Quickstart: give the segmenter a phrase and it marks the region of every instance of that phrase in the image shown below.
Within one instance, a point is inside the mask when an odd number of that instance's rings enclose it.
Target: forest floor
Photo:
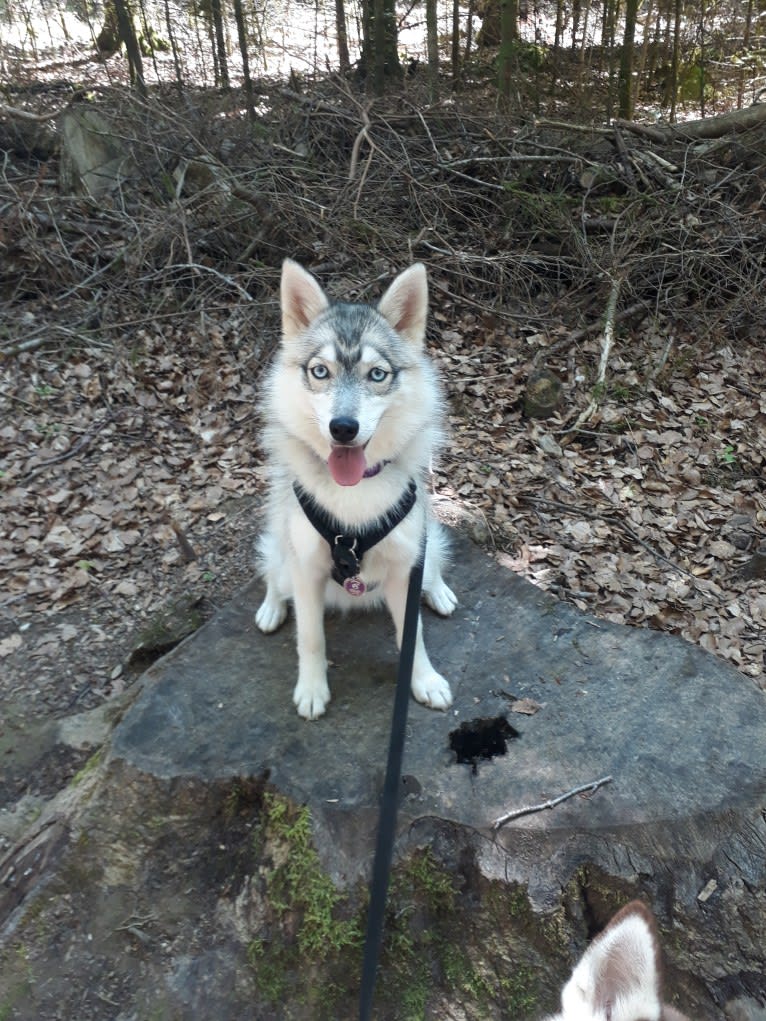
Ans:
[[[259,448],[257,408],[261,375],[277,342],[277,273],[282,256],[300,257],[334,296],[373,299],[411,252],[428,261],[433,295],[428,345],[444,379],[449,403],[450,437],[432,476],[436,497],[468,511],[476,537],[508,567],[599,618],[672,632],[733,663],[751,683],[766,689],[766,586],[762,548],[766,537],[766,351],[763,318],[733,327],[717,313],[701,331],[698,308],[690,317],[651,308],[618,324],[605,378],[596,381],[604,334],[582,325],[602,318],[603,306],[584,306],[582,279],[525,294],[506,279],[489,300],[492,280],[457,279],[440,255],[429,256],[403,231],[398,248],[370,254],[371,241],[389,240],[349,218],[347,251],[339,257],[337,235],[316,243],[266,222],[257,256],[269,264],[261,276],[235,275],[223,246],[218,264],[199,242],[200,230],[189,218],[177,230],[188,278],[173,278],[169,243],[152,266],[154,235],[169,227],[147,204],[131,208],[131,224],[139,220],[143,259],[109,278],[103,267],[121,246],[116,207],[76,198],[59,221],[55,162],[15,162],[4,170],[3,193],[22,211],[3,236],[0,384],[0,718],[56,719],[98,706],[131,686],[154,658],[193,631],[252,576],[259,512],[269,471]],[[551,417],[539,420],[523,414],[529,383],[547,350],[545,365],[561,382],[561,402]],[[56,764],[56,777],[8,772],[0,787],[8,803],[66,781],[77,764]],[[54,212],[46,235],[40,202]],[[487,245],[486,236],[475,239],[478,264]],[[100,263],[88,263],[89,249],[98,248]],[[206,279],[218,284],[215,293],[200,288]]]

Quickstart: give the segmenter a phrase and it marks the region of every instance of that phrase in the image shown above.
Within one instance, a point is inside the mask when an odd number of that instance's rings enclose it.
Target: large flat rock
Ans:
[[[551,598],[457,536],[450,578],[461,604],[450,621],[425,613],[426,638],[433,660],[454,685],[455,705],[445,714],[410,703],[397,849],[375,1021],[537,1021],[553,1009],[573,959],[619,905],[638,895],[651,903],[659,920],[670,996],[695,1021],[766,1021],[766,708],[763,693],[731,667],[678,638],[601,622]],[[397,663],[392,626],[384,614],[330,619],[328,632],[333,698],[326,716],[311,724],[298,717],[290,701],[296,673],[293,625],[268,638],[252,622],[262,589],[256,582],[144,676],[139,694],[108,737],[113,712],[67,722],[68,742],[97,752],[62,791],[16,840],[0,871],[0,1013],[16,1021],[135,1021],[150,1017],[229,1021],[354,1021],[362,951],[349,932],[362,923],[387,749]],[[456,762],[449,735],[466,722],[506,718],[519,732],[504,754],[475,764]],[[493,830],[498,815],[551,799],[610,774],[611,783]],[[514,697],[540,704],[535,716],[511,712]],[[329,916],[326,871],[342,889]]]
[[[763,884],[765,852],[762,808],[766,800],[766,700],[753,684],[723,662],[679,638],[602,622],[558,601],[497,564],[465,538],[457,537],[449,579],[461,602],[453,618],[443,621],[423,610],[426,641],[435,664],[452,682],[455,704],[446,714],[410,702],[400,824],[403,843],[428,839],[428,829],[445,822],[489,834],[494,818],[514,808],[538,803],[608,774],[614,779],[590,797],[574,797],[550,811],[529,814],[502,828],[482,852],[486,867],[523,882],[540,909],[553,904],[577,863],[587,861],[628,875],[683,861],[687,873],[676,895],[692,903],[704,863],[729,855],[750,882]],[[310,805],[326,865],[340,882],[355,880],[370,864],[397,669],[392,627],[384,613],[330,618],[327,625],[332,701],[325,717],[314,723],[299,719],[290,700],[297,667],[292,621],[273,637],[260,634],[252,619],[262,591],[256,582],[199,632],[149,672],[142,695],[115,732],[111,755],[157,777],[195,776],[205,778],[269,775],[270,782],[290,797]],[[505,715],[522,736],[509,743],[507,754],[472,766],[456,763],[449,736],[462,722]],[[533,717],[509,713],[510,697],[535,699],[542,707]],[[752,821],[728,834],[726,821],[736,815]],[[730,839],[737,849],[721,850]]]

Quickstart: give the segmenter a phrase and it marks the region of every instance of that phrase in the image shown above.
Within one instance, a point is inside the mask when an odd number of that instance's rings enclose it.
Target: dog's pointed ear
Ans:
[[[421,263],[416,263],[396,277],[382,298],[378,306],[378,311],[398,333],[413,344],[422,345],[425,335],[428,306],[428,286],[425,266]]]
[[[615,1021],[633,1021],[639,1017],[648,1021],[660,1021],[662,1014],[660,994],[659,950],[653,916],[643,904],[635,900],[621,910],[586,950],[563,991],[561,1021],[578,1018],[604,1016],[604,1010]]]
[[[327,297],[315,278],[294,261],[288,259],[283,262],[281,281],[282,340],[289,341],[304,331],[329,304]]]

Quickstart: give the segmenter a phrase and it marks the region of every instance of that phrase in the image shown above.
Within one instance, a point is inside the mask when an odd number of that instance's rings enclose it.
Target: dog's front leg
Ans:
[[[422,635],[422,622],[420,612],[417,616],[417,629],[413,665],[411,688],[414,698],[425,705],[435,709],[447,709],[452,702],[452,696],[449,684],[433,667],[426,651]],[[385,598],[395,626],[397,645],[401,650],[404,619],[410,575],[397,573],[389,577],[384,586]]]
[[[324,621],[324,597],[326,578],[305,569],[305,564],[296,565],[293,580],[293,598],[296,622],[297,648],[299,663],[299,674],[293,697],[299,715],[309,720],[317,719],[324,713],[330,700],[330,692],[327,679]]]

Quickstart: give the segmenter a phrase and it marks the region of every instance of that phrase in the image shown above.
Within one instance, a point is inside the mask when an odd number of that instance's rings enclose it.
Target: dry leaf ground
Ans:
[[[561,414],[542,423],[523,419],[519,414],[530,363],[530,343],[501,336],[488,344],[485,331],[468,319],[462,330],[448,330],[445,362],[452,374],[454,444],[438,480],[481,511],[497,544],[507,549],[503,561],[539,585],[606,619],[676,633],[726,659],[763,687],[766,644],[766,587],[754,553],[765,537],[764,457],[766,434],[766,397],[762,390],[766,361],[761,343],[701,344],[692,337],[677,337],[662,371],[655,374],[669,339],[646,328],[621,336],[595,416],[580,432],[567,429],[590,399],[589,383],[599,356],[598,337],[573,351],[559,366],[565,394]]]

